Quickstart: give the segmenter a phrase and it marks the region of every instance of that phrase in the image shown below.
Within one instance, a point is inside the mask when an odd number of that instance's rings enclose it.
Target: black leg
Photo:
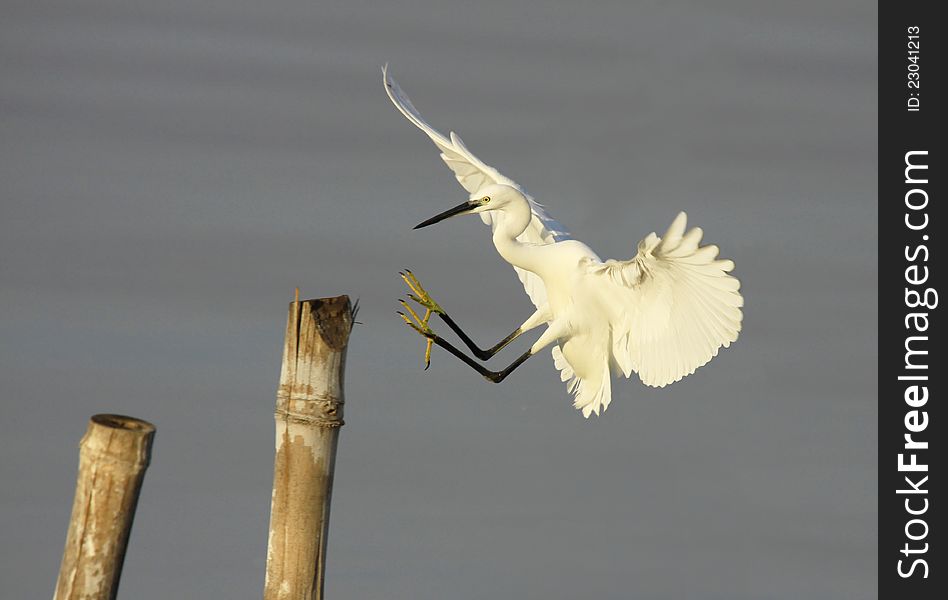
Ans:
[[[531,350],[527,351],[506,368],[500,371],[491,371],[479,364],[459,350],[451,344],[435,334],[427,334],[426,336],[436,344],[449,352],[493,383],[500,383],[511,373],[531,356]]]
[[[426,309],[424,318],[419,317],[412,308],[400,300],[407,311],[411,313],[417,323],[427,329],[428,321],[433,313],[437,313],[441,318],[460,338],[469,349],[479,360],[486,361],[522,334],[522,330],[518,328],[506,337],[489,349],[481,349],[445,312],[438,303],[434,301],[420,283],[417,278],[410,270],[407,269],[399,274],[413,293],[408,294],[409,298]],[[429,343],[426,349],[426,366],[430,355],[431,343],[435,340],[429,337]],[[418,328],[419,333],[423,332]]]
[[[438,313],[440,317],[460,338],[464,343],[477,358],[483,361],[487,360],[493,356],[515,339],[523,332],[518,328],[491,348],[484,350],[478,347],[464,331],[455,323],[451,317],[444,313]]]

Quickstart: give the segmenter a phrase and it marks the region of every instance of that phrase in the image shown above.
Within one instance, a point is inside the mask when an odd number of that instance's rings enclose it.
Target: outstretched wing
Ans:
[[[386,64],[382,69],[384,83],[388,96],[399,111],[431,139],[441,152],[441,157],[454,173],[461,186],[471,194],[475,194],[483,187],[493,184],[502,184],[514,187],[524,194],[531,206],[533,217],[527,228],[517,239],[523,243],[546,244],[571,238],[564,227],[556,221],[515,182],[484,163],[468,150],[458,135],[451,131],[448,138],[433,128],[425,121],[406,95],[390,75]],[[531,301],[538,307],[546,303],[546,291],[541,279],[533,273],[514,267]],[[480,215],[486,224],[496,227],[499,213],[484,212]]]
[[[687,215],[681,211],[662,238],[652,233],[639,243],[637,256],[627,261],[610,260],[603,263],[591,263],[588,268],[591,275],[602,277],[609,305],[617,308],[613,317],[613,358],[627,378],[634,370],[646,385],[662,387],[689,375],[716,355],[720,347],[726,347],[736,340],[741,329],[743,299],[739,292],[740,282],[728,273],[735,267],[732,260],[717,260],[718,249],[715,245],[699,246],[703,232],[697,227],[686,232]]]

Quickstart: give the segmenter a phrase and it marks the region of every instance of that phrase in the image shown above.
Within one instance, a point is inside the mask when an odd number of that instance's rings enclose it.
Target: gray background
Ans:
[[[329,598],[691,598],[730,599],[867,598],[875,595],[876,333],[876,11],[874,2],[451,2],[370,3],[181,1],[47,2],[4,2],[0,22],[0,538],[0,595],[5,598],[49,597],[60,559],[74,484],[77,443],[92,413],[117,411],[152,420],[159,429],[121,585],[124,598],[258,598],[262,587],[272,467],[272,411],[286,307],[297,284],[307,297],[348,293],[364,306],[349,349],[347,421],[339,452],[328,569]],[[537,357],[500,386],[491,386],[441,351],[427,374],[420,371],[421,342],[395,318],[399,268],[413,267],[447,308],[485,344],[500,338],[529,314],[532,307],[476,217],[414,233],[413,224],[466,198],[423,135],[398,114],[384,95],[378,66],[386,62],[433,125],[458,131],[477,154],[521,183],[580,238],[606,257],[629,258],[645,233],[663,229],[682,208],[737,265],[747,302],[742,338],[705,368],[663,391],[623,380],[605,417],[586,421],[573,409],[548,356]],[[521,341],[494,364],[507,363],[531,342]]]

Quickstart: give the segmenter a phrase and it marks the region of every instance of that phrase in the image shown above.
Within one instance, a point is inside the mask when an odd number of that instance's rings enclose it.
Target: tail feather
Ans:
[[[552,349],[554,365],[560,372],[562,381],[566,383],[567,391],[574,396],[573,406],[582,411],[584,417],[588,418],[592,414],[600,415],[609,405],[611,401],[611,374],[607,365],[603,370],[598,378],[582,378],[576,375],[572,367],[565,357],[559,345],[555,345]]]
[[[582,411],[584,417],[588,418],[593,412],[598,416],[607,409],[611,401],[611,377],[607,370],[599,379],[598,381],[590,379],[578,379],[578,385],[575,392],[574,407]]]

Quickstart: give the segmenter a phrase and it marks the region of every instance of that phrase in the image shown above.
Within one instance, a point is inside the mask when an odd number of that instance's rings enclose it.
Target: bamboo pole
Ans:
[[[86,432],[80,443],[79,469],[73,506],[63,557],[53,600],[102,600],[115,598],[134,515],[145,471],[149,463],[155,427],[148,422],[120,415],[100,414],[92,416]]]
[[[276,446],[264,600],[323,600],[325,557],[335,457],[339,430],[343,423],[343,384],[346,349],[354,315],[348,296],[292,302],[289,307],[280,380],[276,401]]]

